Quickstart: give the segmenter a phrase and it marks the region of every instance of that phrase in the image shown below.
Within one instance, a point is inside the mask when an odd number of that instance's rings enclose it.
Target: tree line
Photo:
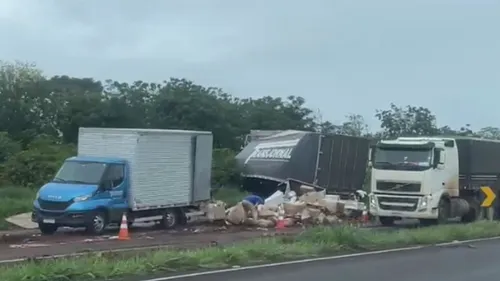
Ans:
[[[386,109],[375,110],[375,115],[380,122],[381,132],[370,132],[362,115],[351,114],[340,124],[335,124],[323,119],[321,113],[305,106],[305,98],[298,96],[290,96],[286,98],[267,96],[259,98],[239,98],[223,91],[223,89],[199,85],[186,79],[171,78],[160,83],[139,80],[132,83],[111,80],[101,81],[91,78],[81,78],[62,75],[48,77],[33,64],[18,62],[0,62],[0,149],[0,185],[12,185],[30,187],[38,187],[53,176],[61,162],[67,157],[76,153],[75,149],[78,136],[78,127],[150,128],[198,130],[212,131],[214,136],[214,155],[213,180],[215,185],[224,185],[236,181],[238,172],[234,170],[234,155],[239,151],[246,135],[251,129],[268,130],[282,130],[291,129],[382,138],[401,136],[442,134],[478,136],[488,138],[500,138],[500,128],[489,127],[474,131],[466,124],[461,128],[437,127],[435,115],[427,108],[412,105],[402,106],[392,104]]]

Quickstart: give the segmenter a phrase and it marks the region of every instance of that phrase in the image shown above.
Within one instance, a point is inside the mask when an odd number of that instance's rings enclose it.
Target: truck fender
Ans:
[[[432,209],[437,209],[441,200],[443,200],[449,204],[450,207],[453,203],[451,201],[449,194],[445,193],[443,193],[439,198],[438,202],[433,200],[432,207]]]
[[[101,206],[97,207],[94,211],[95,212],[101,212],[105,214],[108,221],[109,223],[110,215],[110,211],[107,207]]]
[[[440,200],[444,200],[448,203],[452,203],[451,202],[449,194],[445,193],[441,195]]]

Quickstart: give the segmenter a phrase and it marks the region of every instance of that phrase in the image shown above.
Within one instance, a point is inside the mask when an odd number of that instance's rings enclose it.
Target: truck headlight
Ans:
[[[376,208],[377,206],[377,201],[375,195],[371,194],[369,196],[369,200],[370,208]]]
[[[74,202],[79,202],[88,200],[88,199],[92,197],[89,195],[85,195],[83,196],[79,196],[74,198]]]
[[[420,204],[420,208],[427,208],[428,204],[428,200],[429,200],[428,196],[423,196],[421,199]]]

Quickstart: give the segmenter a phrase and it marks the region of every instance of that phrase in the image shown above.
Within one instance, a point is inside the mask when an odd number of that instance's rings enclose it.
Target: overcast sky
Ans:
[[[206,86],[217,86],[236,96],[245,97],[301,95],[305,98],[309,107],[321,110],[325,118],[339,123],[347,113],[361,113],[374,128],[379,127],[373,116],[376,108],[387,108],[390,103],[420,105],[430,108],[437,116],[440,125],[449,124],[457,127],[470,122],[475,129],[489,125],[500,126],[500,0],[308,0],[254,0],[250,1],[224,0],[145,0],[0,0],[1,59],[34,61],[49,75],[59,74],[131,81],[135,80],[160,81],[172,77],[187,78]]]

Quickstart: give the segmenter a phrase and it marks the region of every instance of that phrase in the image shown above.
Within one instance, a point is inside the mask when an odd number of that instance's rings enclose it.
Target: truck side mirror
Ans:
[[[369,149],[368,162],[368,166],[371,167],[372,167],[373,164],[375,151],[376,147],[375,145],[371,145]]]

